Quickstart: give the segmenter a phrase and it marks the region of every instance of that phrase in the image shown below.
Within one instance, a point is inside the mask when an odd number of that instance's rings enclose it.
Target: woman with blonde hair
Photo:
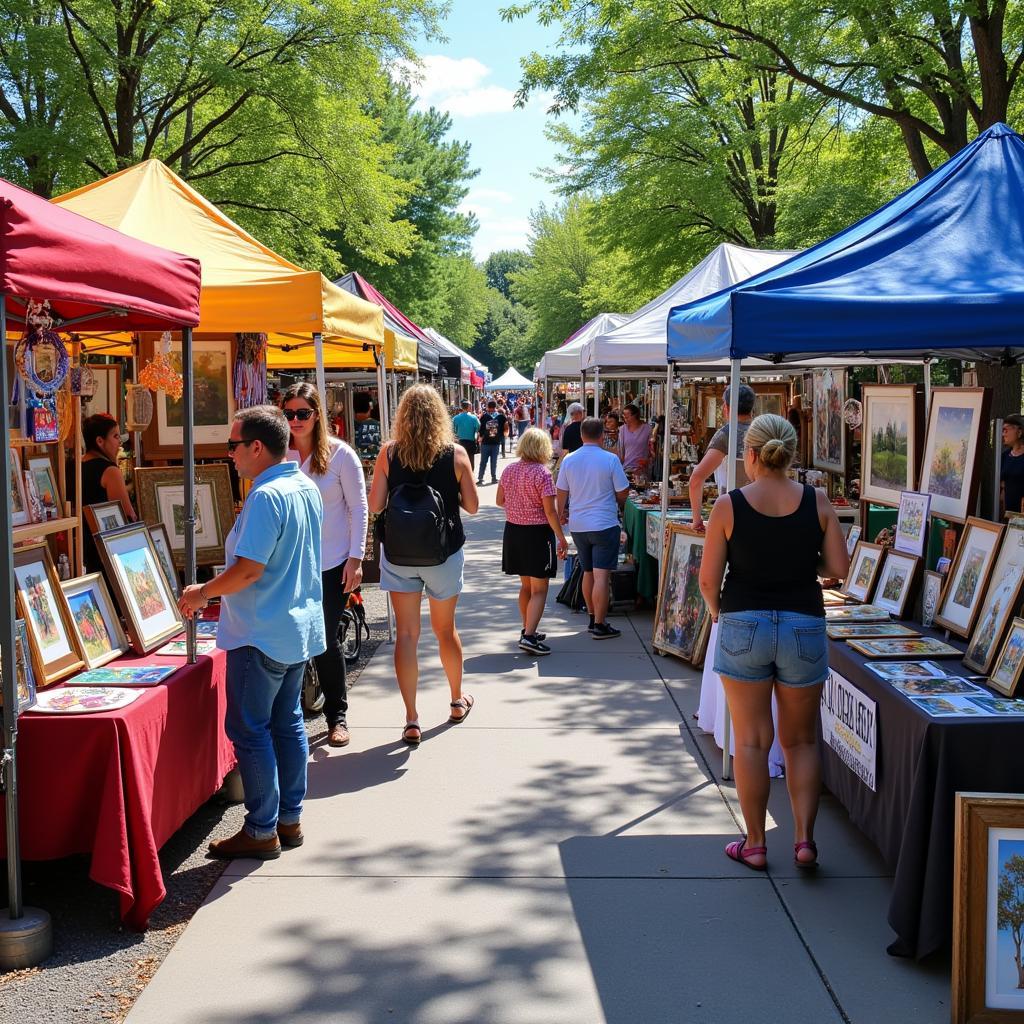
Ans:
[[[417,646],[420,630],[420,610],[423,590],[428,596],[431,626],[438,641],[440,657],[451,691],[449,722],[458,723],[466,718],[475,703],[471,695],[462,693],[463,654],[455,622],[456,605],[463,586],[464,542],[460,508],[473,515],[478,511],[479,501],[469,456],[464,448],[455,444],[451,420],[437,392],[427,384],[410,386],[399,402],[390,439],[377,456],[368,505],[374,514],[417,504],[419,509],[440,503],[441,530],[444,540],[443,560],[435,551],[409,555],[406,543],[415,531],[403,526],[404,535],[391,544],[393,556],[402,544],[402,565],[389,560],[389,529],[395,530],[398,523],[386,521],[380,561],[381,589],[390,593],[396,619],[395,670],[407,714],[401,739],[410,746],[417,746],[422,738],[416,702],[418,675]],[[419,513],[413,510],[408,521],[417,520]]]
[[[351,447],[331,434],[318,391],[313,385],[303,382],[290,386],[282,395],[282,410],[289,424],[291,436],[288,458],[298,463],[301,471],[316,484],[321,493],[324,511],[321,535],[323,604],[328,649],[315,659],[317,673],[325,699],[324,710],[330,746],[343,747],[349,744],[346,668],[339,629],[348,594],[360,586],[368,516],[365,482],[360,459]]]
[[[845,577],[850,563],[837,516],[824,492],[788,479],[787,472],[796,454],[797,436],[791,424],[779,415],[765,414],[753,419],[745,435],[744,467],[750,483],[718,498],[709,521],[700,573],[700,588],[712,618],[719,623],[714,669],[722,678],[735,728],[735,780],[747,831],[744,838],[725,847],[727,857],[759,872],[766,869],[765,821],[769,791],[768,755],[774,736],[771,702],[774,693],[778,709],[778,727],[794,821],[794,863],[801,869],[817,867],[817,849],[812,836],[821,786],[816,730],[822,688],[828,669],[824,606],[818,576]]]
[[[546,638],[538,629],[545,605],[550,581],[557,573],[557,559],[567,557],[567,543],[555,507],[556,489],[548,466],[552,458],[551,440],[543,430],[533,427],[526,430],[519,439],[518,451],[519,461],[504,468],[496,493],[496,503],[506,510],[501,569],[508,575],[518,575],[521,582],[518,601],[522,621],[519,648],[537,655],[551,654],[551,648],[543,642]]]

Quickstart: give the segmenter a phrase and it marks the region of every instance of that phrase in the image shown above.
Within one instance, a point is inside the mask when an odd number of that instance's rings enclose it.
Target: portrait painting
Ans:
[[[671,523],[667,527],[666,562],[656,614],[654,645],[659,649],[673,653],[685,660],[693,662],[700,650],[708,616],[707,609],[699,590],[699,575],[704,546],[704,538],[677,524]]]
[[[988,393],[985,389],[957,388],[933,388],[919,491],[932,495],[931,514],[959,521],[965,520],[970,512],[976,488],[976,465],[980,450],[979,443],[988,408]]]
[[[976,623],[964,659],[966,665],[981,674],[988,672],[1007,624],[1018,609],[1024,574],[1024,520],[1015,517],[1007,524],[1000,547],[981,601]]]
[[[844,423],[842,413],[845,391],[845,372],[841,370],[826,369],[814,371],[813,377],[812,440],[812,460],[815,467],[837,473],[843,473],[845,468]]]
[[[967,520],[949,575],[949,580],[941,597],[939,610],[935,617],[935,623],[965,638],[969,636],[981,603],[1004,528],[1000,525],[972,517]]]
[[[868,500],[890,505],[899,504],[901,492],[913,490],[916,479],[918,397],[915,385],[880,385],[864,384],[862,388],[863,423],[862,428],[862,479],[861,496]]]

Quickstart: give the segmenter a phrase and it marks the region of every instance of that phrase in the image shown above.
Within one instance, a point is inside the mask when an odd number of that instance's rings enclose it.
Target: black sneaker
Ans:
[[[595,621],[593,616],[590,616],[588,625],[587,630],[589,633],[593,633],[595,628]]]
[[[591,631],[592,635],[595,639],[600,639],[613,638],[621,636],[621,631],[605,623],[596,623]]]
[[[529,636],[524,635],[521,638],[518,645],[522,650],[538,655],[547,655],[551,653],[551,648],[540,640],[539,635]]]
[[[534,639],[542,642],[547,639],[545,633],[538,632],[533,635]],[[525,629],[521,629],[520,639],[522,639],[526,636]]]

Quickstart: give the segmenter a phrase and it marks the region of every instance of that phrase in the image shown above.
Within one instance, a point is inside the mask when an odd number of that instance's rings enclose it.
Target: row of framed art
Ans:
[[[23,463],[19,449],[11,448],[9,452],[10,462],[10,479],[9,483],[12,515],[11,526],[20,526],[59,518],[60,493],[51,460],[48,455],[27,456]]]

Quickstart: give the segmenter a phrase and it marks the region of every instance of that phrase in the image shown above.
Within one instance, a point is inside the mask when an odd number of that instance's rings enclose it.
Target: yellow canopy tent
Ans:
[[[379,347],[385,344],[382,309],[337,287],[318,272],[302,270],[260,243],[155,158],[144,162],[54,199],[55,203],[126,234],[199,259],[202,265],[199,333],[266,332],[269,339],[268,365],[310,368],[316,364],[312,335],[323,336],[324,363],[335,368],[373,366],[372,354],[364,345]],[[88,346],[109,354],[119,354],[112,342],[128,340],[107,335],[86,341]]]

